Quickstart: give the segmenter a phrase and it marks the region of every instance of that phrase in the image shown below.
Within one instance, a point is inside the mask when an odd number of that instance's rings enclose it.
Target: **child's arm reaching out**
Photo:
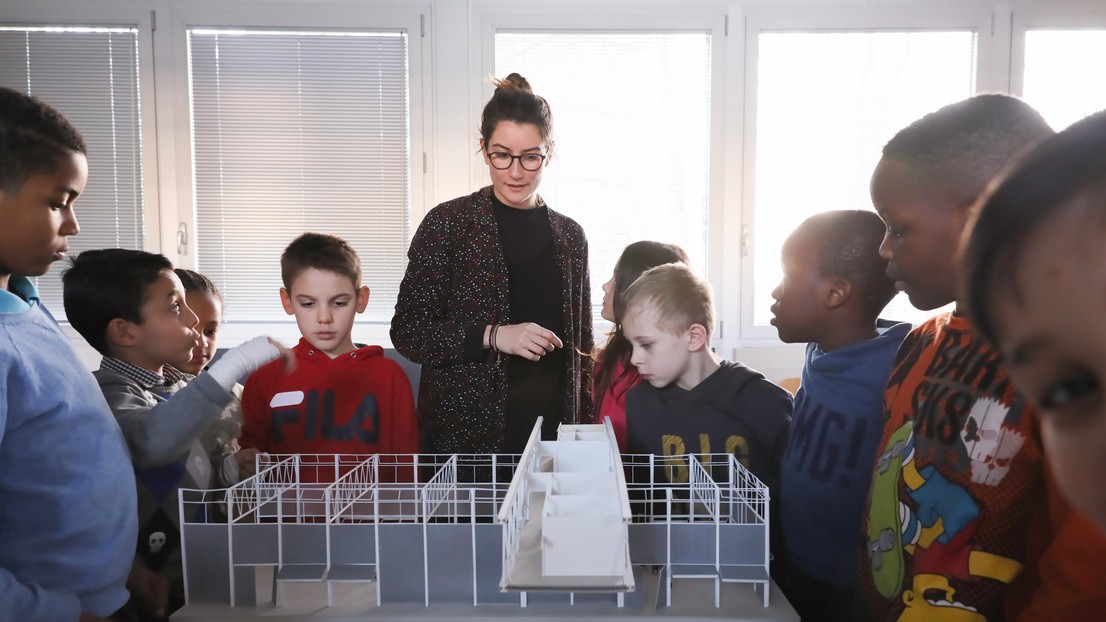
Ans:
[[[258,336],[228,351],[207,370],[206,374],[212,377],[223,389],[228,395],[238,379],[251,373],[270,361],[278,357],[284,359],[287,371],[293,369],[295,365],[295,354],[271,338]]]
[[[129,382],[98,377],[105,396],[125,436],[136,470],[142,470],[161,466],[179,458],[199,435],[222,411],[232,398],[230,390],[238,379],[279,356],[290,362],[294,354],[266,337],[256,337],[228,351],[206,372],[200,375],[168,400],[151,405],[145,391]]]

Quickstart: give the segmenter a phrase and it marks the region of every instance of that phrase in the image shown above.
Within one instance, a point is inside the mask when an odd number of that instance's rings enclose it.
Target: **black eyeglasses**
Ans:
[[[492,167],[499,170],[508,170],[513,164],[514,160],[518,160],[522,168],[527,171],[538,171],[546,158],[546,154],[536,153],[528,153],[520,155],[513,155],[507,152],[489,152],[487,156]]]

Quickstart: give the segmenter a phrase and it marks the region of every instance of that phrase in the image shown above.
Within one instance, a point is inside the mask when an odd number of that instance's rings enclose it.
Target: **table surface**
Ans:
[[[282,607],[272,605],[271,594],[259,594],[259,606],[233,608],[228,605],[189,604],[171,616],[171,622],[254,622],[260,619],[288,622],[323,620],[338,622],[370,619],[384,622],[418,620],[540,620],[547,622],[592,619],[632,621],[647,618],[672,622],[714,620],[755,621],[798,620],[798,616],[775,584],[770,585],[770,607],[763,607],[761,594],[748,584],[722,583],[720,591],[720,607],[714,608],[714,580],[678,579],[673,582],[672,608],[664,607],[662,575],[645,571],[636,589],[641,590],[644,602],[639,601],[631,607],[628,595],[626,607],[620,609],[611,604],[534,602],[539,596],[533,593],[528,608],[499,604],[472,606],[454,604],[423,606],[411,604],[375,606],[375,585],[335,584],[333,592],[334,605],[326,607],[326,587],[321,584],[283,584]],[[272,586],[271,577],[264,577],[265,569],[259,569],[258,586]]]

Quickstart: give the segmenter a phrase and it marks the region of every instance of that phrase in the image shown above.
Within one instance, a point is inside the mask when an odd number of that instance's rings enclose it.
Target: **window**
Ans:
[[[288,243],[306,230],[331,233],[345,238],[360,254],[364,283],[373,291],[363,322],[387,322],[391,318],[406,259],[412,201],[408,77],[408,38],[405,31],[363,32],[203,29],[188,29],[194,199],[198,269],[213,279],[225,293],[227,322],[287,321],[276,294],[281,285],[279,256]]]
[[[707,274],[711,123],[711,34],[707,32],[547,32],[499,30],[495,36],[495,74],[501,78],[515,71],[530,80],[535,92],[549,100],[554,119],[555,157],[538,190],[552,208],[573,218],[585,229],[589,242],[594,319],[598,322],[603,296],[600,286],[608,280],[623,248],[631,242],[648,239],[678,244],[687,252],[697,272]]]
[[[1098,71],[1088,71],[1088,61],[1106,57],[1106,28],[1094,29],[1069,29],[1028,29],[1025,34],[1024,85],[1023,96],[1026,101],[1038,109],[1049,123],[1058,131],[1085,116],[1106,108],[1106,75]]]
[[[145,249],[146,229],[144,210],[138,48],[138,30],[132,27],[73,27],[67,26],[33,27],[0,25],[0,84],[37,96],[62,112],[81,133],[87,145],[89,178],[85,191],[76,203],[76,212],[82,233],[70,240],[70,252],[75,255],[83,250],[110,247]],[[64,266],[60,262],[36,282],[42,299],[60,321],[64,318],[60,273]]]
[[[802,220],[818,212],[837,209],[872,209],[868,190],[870,178],[884,144],[902,127],[936,108],[969,97],[976,91],[977,37],[973,29],[934,30],[805,32],[761,32],[749,44],[755,47],[755,177],[752,311],[754,335],[775,335],[764,330],[770,319],[771,293],[781,278],[780,250],[787,236]],[[901,293],[882,314],[889,319],[919,321],[934,312],[917,312]]]

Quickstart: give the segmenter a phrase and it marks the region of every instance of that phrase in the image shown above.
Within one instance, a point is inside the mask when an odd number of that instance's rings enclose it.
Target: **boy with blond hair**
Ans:
[[[643,380],[627,394],[627,453],[666,456],[718,453],[733,454],[776,495],[780,463],[786,445],[792,405],[791,395],[743,364],[722,359],[709,347],[714,321],[713,295],[709,284],[683,264],[666,264],[646,271],[624,293],[623,331],[632,348],[631,361]]]
[[[384,357],[381,346],[359,346],[351,340],[355,315],[364,311],[369,301],[369,288],[361,284],[361,263],[355,250],[339,237],[318,233],[305,233],[288,245],[281,258],[283,285],[279,295],[286,314],[294,316],[303,338],[293,349],[297,362],[297,370],[285,375],[277,365],[264,366],[247,379],[243,396],[244,425],[241,445],[273,453],[409,454],[418,452],[417,422],[409,379],[397,363]]]

